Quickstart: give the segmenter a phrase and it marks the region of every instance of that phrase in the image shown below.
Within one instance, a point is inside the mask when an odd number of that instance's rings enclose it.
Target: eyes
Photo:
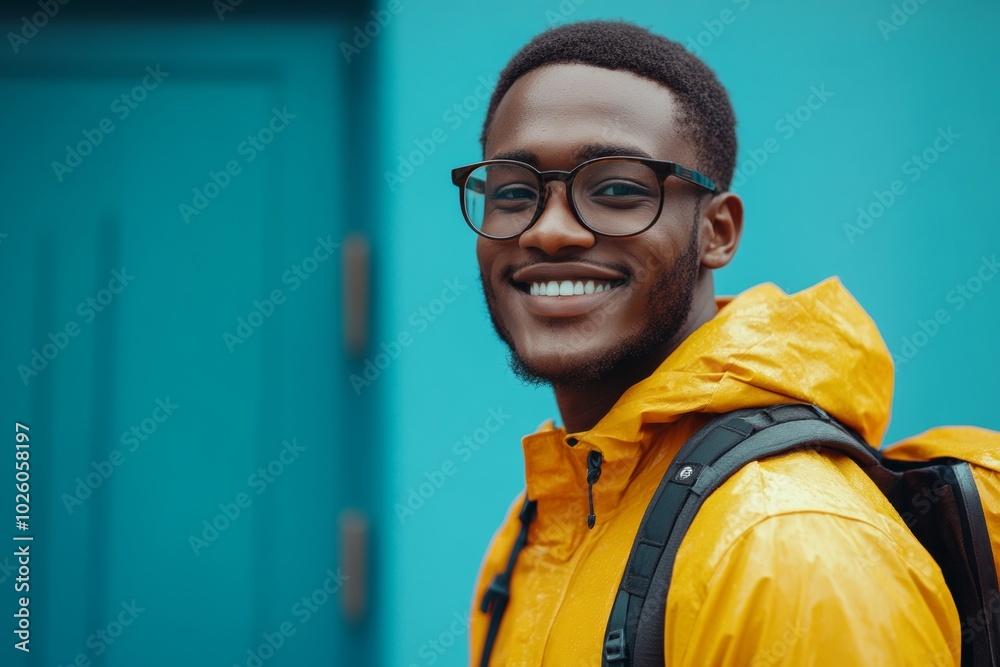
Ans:
[[[510,161],[487,162],[477,167],[467,176],[463,185],[463,211],[472,227],[488,238],[503,239],[516,237],[539,218],[551,192],[558,198],[564,197],[554,180],[559,180],[572,189],[568,193],[573,212],[581,223],[593,231],[611,236],[626,236],[642,231],[654,222],[661,208],[662,186],[658,174],[650,165],[628,158],[593,159],[573,172],[549,172],[541,174],[526,165]]]
[[[601,184],[590,194],[590,198],[607,197],[619,198],[642,197],[649,197],[649,188],[640,184],[626,181],[618,181],[616,182],[606,182]]]
[[[452,170],[452,180],[459,187],[463,215],[473,230],[485,238],[503,240],[514,239],[541,218],[551,188],[557,192],[556,199],[570,204],[571,211],[580,223],[595,233],[607,236],[629,236],[643,232],[655,223],[662,210],[666,193],[663,180],[672,175],[712,192],[716,186],[704,175],[669,161],[627,156],[607,156],[585,161],[570,171],[554,170],[540,171],[529,164],[507,159],[488,160]],[[558,193],[557,181],[562,182],[568,192]]]
[[[592,184],[574,185],[574,199],[586,198],[592,202],[606,205],[623,204],[631,201],[647,199],[653,196],[648,185],[622,180],[607,180],[600,183]],[[535,188],[527,184],[518,183],[496,187],[489,199],[497,205],[517,203],[534,203],[538,197],[538,193]]]
[[[529,201],[534,202],[537,197],[537,193],[534,188],[524,185],[510,185],[499,188],[492,194],[491,199],[497,202]]]

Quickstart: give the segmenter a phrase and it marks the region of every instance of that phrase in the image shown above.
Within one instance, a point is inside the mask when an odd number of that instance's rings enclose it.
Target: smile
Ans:
[[[561,297],[599,293],[610,290],[623,284],[625,280],[600,280],[586,279],[584,280],[555,280],[534,282],[519,285],[520,289],[527,292],[533,296]]]
[[[604,301],[624,291],[621,287],[629,285],[629,275],[605,265],[574,261],[570,262],[540,262],[522,268],[514,272],[509,283],[514,290],[521,295],[519,300],[528,313],[541,318],[571,318],[588,315],[603,305]]]
[[[528,313],[541,318],[574,318],[593,314],[607,299],[614,299],[616,294],[623,291],[622,286],[627,284],[627,280],[571,280],[567,280],[524,283],[514,283],[515,293],[521,295],[522,303]]]

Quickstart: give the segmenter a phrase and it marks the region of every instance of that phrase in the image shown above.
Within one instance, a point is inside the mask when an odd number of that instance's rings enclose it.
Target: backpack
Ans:
[[[609,667],[663,666],[665,602],[679,545],[705,499],[731,476],[750,462],[804,448],[832,450],[851,457],[893,504],[902,519],[939,565],[962,620],[962,667],[995,665],[1000,657],[1000,628],[992,605],[1000,603],[996,568],[984,508],[973,467],[968,461],[945,456],[927,461],[893,460],[891,449],[884,453],[871,447],[860,436],[816,406],[807,404],[785,404],[762,408],[741,409],[714,417],[680,448],[648,505],[635,538],[608,621],[603,647],[602,665]],[[486,667],[509,594],[509,582],[517,556],[527,541],[528,528],[535,512],[535,503],[526,498],[520,515],[521,529],[504,572],[498,574],[482,599],[481,610],[492,613],[480,667]]]

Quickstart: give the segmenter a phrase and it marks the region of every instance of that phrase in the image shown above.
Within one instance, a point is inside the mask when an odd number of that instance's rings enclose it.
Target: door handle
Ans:
[[[360,356],[367,349],[369,332],[370,278],[370,245],[366,236],[358,232],[354,232],[345,237],[342,248],[343,321],[345,349],[352,355]]]
[[[340,539],[340,561],[345,577],[341,592],[341,611],[346,620],[358,624],[364,620],[368,607],[368,574],[370,523],[367,513],[355,508],[348,508],[341,511],[338,519]]]

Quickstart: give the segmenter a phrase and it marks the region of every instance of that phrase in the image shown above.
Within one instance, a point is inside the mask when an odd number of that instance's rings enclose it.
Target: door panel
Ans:
[[[364,501],[347,493],[342,479],[357,435],[346,413],[349,366],[341,351],[339,243],[354,225],[344,221],[356,175],[344,164],[347,84],[337,47],[349,30],[335,23],[307,26],[53,24],[17,56],[3,55],[0,78],[4,134],[5,169],[0,247],[3,313],[2,436],[12,444],[15,419],[32,427],[31,659],[6,645],[0,650],[17,664],[192,665],[315,665],[356,664],[353,652],[372,654],[347,636],[367,636],[367,623],[350,628],[339,614],[336,524],[341,508]],[[354,465],[350,475],[365,479],[374,472]],[[11,608],[15,599],[9,580],[1,584]]]

